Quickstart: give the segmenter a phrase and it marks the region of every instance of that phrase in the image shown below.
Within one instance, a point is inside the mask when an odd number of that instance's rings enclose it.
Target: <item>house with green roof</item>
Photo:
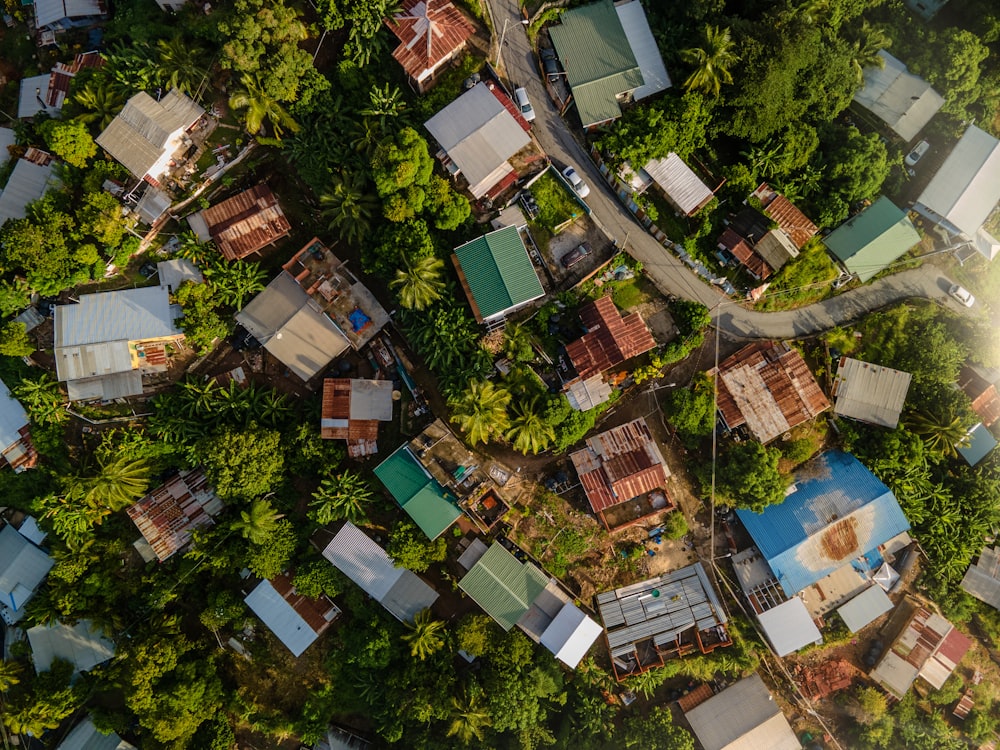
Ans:
[[[671,84],[639,0],[616,4],[608,0],[601,1],[566,11],[560,17],[561,23],[549,28],[553,44],[566,73],[566,78],[584,128],[591,129],[621,116],[620,102],[641,99],[663,90]]]
[[[494,542],[459,582],[459,586],[507,632],[528,612],[536,598],[544,591],[549,582],[549,576],[532,564],[521,562],[510,552],[500,544]]]
[[[823,239],[823,243],[846,271],[858,277],[861,282],[866,282],[904,254],[920,241],[920,236],[907,215],[883,195],[872,205],[842,224]]]
[[[506,315],[543,296],[544,291],[518,229],[512,225],[489,233],[455,249],[452,260],[477,322],[488,324],[495,321],[501,321]]]
[[[450,527],[461,515],[454,497],[429,474],[410,451],[409,446],[405,445],[397,450],[375,469],[374,473],[401,507],[430,539],[435,539]]]

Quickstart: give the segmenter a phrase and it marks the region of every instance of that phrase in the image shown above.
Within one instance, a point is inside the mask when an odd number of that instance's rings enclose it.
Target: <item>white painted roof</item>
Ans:
[[[719,693],[688,712],[685,716],[704,750],[799,750],[801,745],[783,714],[758,674],[753,674]]]
[[[292,653],[297,658],[318,638],[317,634],[295,610],[289,602],[277,592],[269,581],[264,580],[244,599],[245,603]]]
[[[672,84],[652,33],[642,6],[638,0],[616,5],[616,11],[643,78],[644,84],[633,91],[633,98],[637,101],[669,88]]]
[[[666,158],[649,161],[643,169],[649,176],[678,207],[686,214],[691,214],[712,198],[713,194],[710,188],[704,184],[677,154],[671,152]]]
[[[893,605],[886,593],[880,585],[874,584],[836,610],[852,633],[857,632],[886,612],[892,609]]]
[[[540,643],[550,651],[561,661],[571,668],[575,668],[586,654],[602,631],[602,627],[589,617],[571,602],[567,602],[541,635]]]
[[[865,68],[863,86],[855,94],[854,101],[870,111],[882,120],[903,139],[909,142],[914,139],[917,135],[943,105],[945,99],[924,80],[908,71],[906,65],[884,50],[880,50],[878,54],[884,62],[884,67],[872,66]]]
[[[774,650],[781,657],[799,650],[809,644],[822,642],[822,635],[813,621],[802,600],[798,597],[792,598],[758,616],[758,620]]]
[[[28,419],[25,411],[21,404],[15,399],[4,383],[0,382],[0,452],[22,439],[19,432],[22,428],[28,425]]]
[[[114,644],[92,623],[86,620],[82,620],[73,626],[57,622],[51,625],[39,625],[27,630],[27,634],[32,650],[32,660],[37,673],[47,671],[55,658],[65,659],[73,664],[74,672],[83,672],[88,671],[112,658],[115,652]]]
[[[67,18],[72,19],[93,16],[99,16],[103,14],[99,0],[34,0],[37,28],[43,28]]]
[[[53,164],[42,166],[20,158],[16,165],[0,195],[0,226],[9,219],[25,218],[27,205],[43,197],[49,188],[55,186],[58,181],[53,172]]]

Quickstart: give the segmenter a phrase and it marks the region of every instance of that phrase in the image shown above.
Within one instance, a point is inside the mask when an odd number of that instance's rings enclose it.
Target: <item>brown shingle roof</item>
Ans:
[[[588,333],[566,346],[567,352],[580,378],[586,379],[654,348],[656,344],[648,328],[638,312],[622,316],[609,295],[582,306],[579,312],[581,321]]]
[[[425,71],[432,71],[443,61],[450,57],[465,44],[466,40],[475,32],[475,28],[453,4],[444,0],[405,0],[402,4],[401,12],[385,22],[388,27],[400,40],[399,46],[393,51],[393,56],[412,79],[419,80]]]
[[[1000,418],[1000,397],[994,384],[990,383],[978,374],[972,367],[964,366],[959,374],[959,386],[971,400],[973,409],[987,428]]]
[[[756,254],[748,242],[731,228],[726,228],[717,241],[718,246],[727,250],[758,279],[764,280],[771,275],[771,269],[760,256]]]
[[[754,342],[719,364],[718,407],[729,427],[734,428],[745,424],[759,441],[766,444],[793,427],[809,420],[830,407],[830,403],[799,353],[783,343],[769,342]]]
[[[291,230],[290,223],[283,213],[277,199],[266,184],[261,183],[218,204],[200,212],[210,234],[223,256],[228,260],[241,259],[289,234]]]

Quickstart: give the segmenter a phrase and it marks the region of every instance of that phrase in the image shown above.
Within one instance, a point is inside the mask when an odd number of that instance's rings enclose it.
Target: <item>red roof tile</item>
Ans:
[[[262,183],[200,212],[210,234],[223,256],[228,260],[242,259],[290,233],[291,229],[290,223],[283,213],[277,199],[266,184]]]
[[[631,313],[623,317],[609,295],[582,306],[578,314],[587,332],[579,339],[566,346],[567,352],[580,378],[586,379],[654,348],[656,343],[639,313]]]
[[[736,260],[746,267],[753,275],[761,280],[767,279],[771,274],[771,269],[768,265],[753,249],[748,242],[731,228],[726,228],[717,241],[718,246],[730,252]]]
[[[384,22],[401,42],[393,52],[393,56],[402,66],[407,74],[415,80],[420,80],[427,71],[432,71],[464,46],[465,42],[475,32],[475,28],[453,4],[444,0],[404,0],[400,13]]]
[[[972,402],[972,408],[987,428],[1000,419],[1000,397],[994,384],[990,383],[978,374],[972,367],[964,366],[959,374],[959,385]]]

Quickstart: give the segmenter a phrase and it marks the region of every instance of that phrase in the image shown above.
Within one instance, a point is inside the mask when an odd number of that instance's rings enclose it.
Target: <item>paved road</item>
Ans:
[[[506,19],[507,25],[502,52],[502,65],[511,83],[526,88],[536,113],[532,131],[542,147],[558,168],[572,163],[590,184],[591,192],[587,199],[595,220],[608,236],[621,244],[627,239],[627,250],[644,265],[644,269],[661,292],[701,302],[710,308],[720,329],[728,335],[740,338],[790,338],[809,335],[858,319],[870,311],[904,299],[916,296],[941,300],[961,310],[946,294],[950,282],[933,267],[929,266],[895,275],[820,303],[789,312],[761,313],[747,310],[702,280],[654,239],[619,202],[582,146],[559,115],[541,80],[535,55],[532,51],[523,25],[517,0],[490,0],[498,36],[502,33]]]

